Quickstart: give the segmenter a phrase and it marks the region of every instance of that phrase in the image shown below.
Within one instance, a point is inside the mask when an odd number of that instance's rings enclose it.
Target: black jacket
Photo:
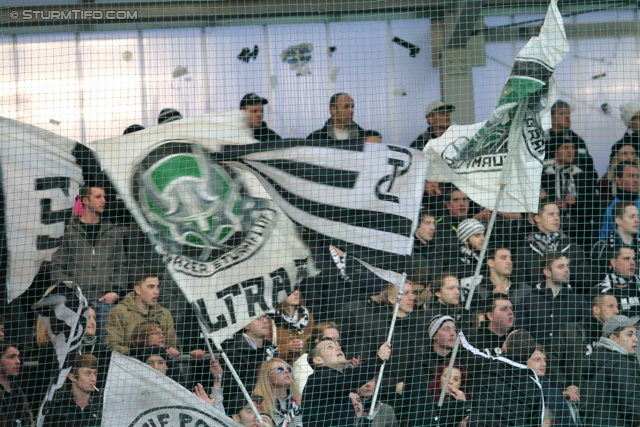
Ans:
[[[640,389],[638,380],[640,373],[635,354],[624,354],[619,351],[614,350],[615,346],[611,346],[609,339],[602,339],[591,357],[591,368],[594,373],[587,386],[581,390],[580,413],[585,427],[597,426],[618,427],[640,426]]]
[[[231,363],[235,369],[250,395],[251,395],[257,381],[259,370],[263,362],[268,361],[277,356],[277,350],[269,341],[265,339],[262,347],[254,349],[245,338],[243,333],[241,332],[236,334],[230,339],[224,342],[222,345]],[[231,373],[227,371],[223,378],[223,394],[225,399],[225,403],[228,413],[236,414],[235,410],[240,409],[245,406],[245,398]]]
[[[101,394],[91,396],[88,406],[83,409],[80,408],[74,400],[71,388],[69,387],[57,392],[52,403],[51,407],[44,420],[44,427],[97,427],[101,426],[102,416],[102,398]]]
[[[543,392],[537,375],[524,364],[516,362],[504,357],[492,357],[472,346],[461,336],[462,351],[470,352],[475,355],[476,363],[482,364],[482,368],[478,370],[481,376],[475,381],[476,387],[473,391],[472,408],[472,413],[467,424],[470,427],[501,427],[505,426],[516,427],[538,427],[542,424],[543,404]]]
[[[0,427],[35,426],[35,416],[31,409],[27,398],[25,394],[17,384],[13,384],[11,392],[7,392],[4,387],[0,386]]]
[[[599,212],[593,208],[598,204],[594,204],[595,196],[595,186],[597,179],[597,175],[594,171],[588,172],[581,168],[578,164],[574,164],[564,167],[558,165],[554,158],[550,158],[544,162],[541,183],[541,188],[546,191],[548,196],[553,200],[563,200],[567,192],[571,192],[576,198],[576,203],[568,208],[562,211],[564,229],[574,229],[579,226],[584,226],[584,223],[590,221],[594,215],[597,219]],[[566,182],[563,186],[564,178],[566,178]]]
[[[348,393],[358,389],[362,385],[373,378],[383,362],[380,358],[365,360],[358,368],[347,368],[342,373],[337,370],[326,367],[316,367],[313,374],[309,377],[303,392],[302,405],[303,423],[305,427],[340,427],[355,426],[356,414]]]
[[[343,275],[332,258],[328,247],[320,247],[315,254],[315,265],[322,273],[306,279],[304,291],[306,305],[313,315],[316,322],[333,321],[340,325],[350,316],[339,309],[350,300],[364,299],[368,295],[376,294],[382,291],[383,281],[348,254],[346,258],[346,267]]]
[[[274,143],[282,141],[281,137],[267,126],[266,122],[263,121],[259,127],[253,128],[253,138],[261,142],[270,142]]]
[[[328,142],[336,141],[332,119],[328,119],[325,124],[324,127],[313,132],[307,137],[307,140],[316,143],[322,144]],[[359,139],[364,137],[365,130],[358,125],[354,122],[350,125],[349,134],[349,139]]]
[[[447,256],[444,250],[444,241],[437,236],[429,241],[422,241],[416,236],[414,240],[413,258],[419,262],[420,266],[424,266],[427,270],[428,274],[432,277],[440,273],[444,269],[446,268],[445,259]]]
[[[543,267],[542,261],[544,256],[551,252],[561,252],[570,260],[571,282],[575,286],[580,289],[588,290],[588,286],[590,278],[589,273],[590,269],[585,261],[585,255],[581,248],[563,232],[559,231],[559,235],[555,240],[555,244],[551,247],[545,247],[536,236],[537,233],[542,236],[542,232],[536,228],[535,232],[526,237],[525,245],[517,250],[514,265],[519,266],[514,271],[515,281],[532,285],[546,281],[542,271]]]
[[[424,347],[429,345],[428,330],[430,318],[425,317],[423,313],[414,311],[408,317],[396,319],[394,331],[391,342],[392,348],[392,353],[386,364],[380,390],[380,400],[392,406],[397,411],[401,397],[396,392],[396,387],[399,382],[405,382],[411,377],[419,373],[420,369],[415,366],[415,360],[421,360],[430,349]],[[353,345],[348,345],[348,348],[353,350],[354,354],[363,357],[375,353],[380,346],[386,341],[393,313],[393,306],[389,305],[371,313],[361,319],[361,330]]]
[[[437,138],[430,126],[426,131],[421,134],[414,140],[410,146],[410,147],[423,151],[426,146],[430,140]]]
[[[594,287],[594,294],[611,294],[617,298],[619,305],[619,313],[630,318],[640,314],[640,277],[636,276],[631,280],[626,279],[613,273],[610,273],[605,276],[604,280]]]
[[[385,303],[382,304],[369,297],[352,302],[348,302],[341,307],[339,311],[343,313],[340,325],[341,346],[349,358],[355,356],[351,347],[361,332],[363,325],[362,319],[382,309],[386,308],[387,304]]]
[[[524,284],[511,282],[506,294],[506,299],[507,297],[514,306],[520,303],[522,299],[531,293],[531,286]],[[489,277],[482,277],[481,281],[474,292],[473,301],[479,301],[488,298],[494,294],[495,285],[490,281]],[[461,282],[461,288],[464,289],[467,284]]]
[[[598,279],[608,272],[611,264],[609,263],[611,256],[614,252],[616,246],[633,246],[637,251],[638,245],[638,236],[633,240],[631,245],[627,245],[625,244],[617,231],[611,231],[605,239],[602,239],[595,243],[591,250],[591,260],[593,264],[597,266],[599,270],[596,277]]]
[[[593,159],[589,152],[585,141],[577,134],[571,130],[562,133],[551,131],[549,133],[546,158],[553,158],[557,149],[562,143],[571,142],[576,147],[577,155],[575,161],[579,167],[589,173],[596,173]]]
[[[560,292],[555,297],[551,288],[545,288],[543,284],[538,284],[529,296],[525,297],[516,308],[516,327],[525,329],[533,336],[536,342],[548,348],[552,345],[562,327],[570,323],[582,322],[590,317],[590,305],[584,297],[576,294],[574,290],[569,286],[561,288]]]
[[[547,363],[547,373],[545,377],[553,387],[563,390],[572,385],[582,389],[589,375],[589,360],[602,333],[602,325],[591,315],[590,317],[581,323],[569,323],[560,327],[556,338],[550,347],[546,347]]]
[[[441,356],[437,353],[433,351],[432,340],[426,340],[425,345],[431,346],[423,355],[421,359],[416,359],[415,366],[411,370],[413,374],[405,379],[403,388],[402,399],[394,408],[399,420],[402,420],[407,426],[420,425],[424,422],[424,418],[427,416],[424,411],[429,409],[423,405],[432,403],[433,399],[429,390],[429,383],[437,373],[438,365],[442,363],[449,363],[451,352],[445,356]]]

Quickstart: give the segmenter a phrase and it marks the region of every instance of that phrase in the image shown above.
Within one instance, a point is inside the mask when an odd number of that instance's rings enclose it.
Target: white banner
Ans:
[[[104,395],[103,404],[102,427],[236,427],[241,426],[223,413],[214,408],[168,377],[143,363],[115,352],[112,353]]]
[[[49,260],[60,244],[65,230],[65,220],[70,218],[77,194],[83,182],[82,172],[71,153],[76,143],[55,133],[0,116],[0,152],[2,187],[4,198],[4,224],[9,255],[9,265],[6,284],[8,302],[20,296],[31,284],[43,261]]]
[[[544,131],[550,128],[550,111],[557,98],[557,92],[552,76],[554,69],[564,58],[569,51],[561,15],[557,8],[556,0],[552,0],[539,36],[533,37],[517,55],[511,75],[504,87],[496,108],[487,121],[467,126],[453,125],[439,138],[429,141],[424,150],[431,160],[427,180],[453,183],[474,201],[484,207],[493,208],[501,186],[505,186],[504,199],[499,210],[505,212],[537,212],[541,181],[542,165],[545,154]]]
[[[246,171],[216,162],[212,156],[224,145],[254,144],[240,110],[181,120],[109,140],[96,143],[96,152],[102,165],[139,224],[156,246],[156,250],[165,256],[169,270],[189,301],[197,303],[202,311],[208,314],[213,337],[220,343],[284,299],[306,271],[307,248],[300,240],[294,225],[281,211],[253,175]]]

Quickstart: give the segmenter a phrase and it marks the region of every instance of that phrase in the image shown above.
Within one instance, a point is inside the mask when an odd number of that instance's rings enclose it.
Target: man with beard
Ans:
[[[569,323],[584,322],[589,316],[589,310],[587,301],[573,290],[569,284],[570,276],[570,260],[562,253],[557,252],[546,255],[543,260],[543,273],[546,278],[545,282],[538,283],[527,297],[523,298],[516,311],[520,320],[517,324],[527,330],[534,338],[536,342],[550,349],[562,327]]]
[[[33,414],[26,396],[17,383],[20,372],[21,363],[20,358],[20,353],[17,347],[9,343],[5,343],[0,346],[0,427],[23,426],[35,426]]]
[[[590,279],[586,273],[588,269],[585,265],[585,258],[583,250],[561,230],[561,220],[559,207],[552,201],[541,202],[538,213],[534,214],[535,230],[527,236],[523,245],[517,251],[516,265],[521,266],[516,273],[516,281],[533,285],[546,281],[543,271],[544,266],[543,261],[547,254],[559,252],[564,254],[572,263],[572,275],[577,286],[586,291],[590,287],[588,283]]]

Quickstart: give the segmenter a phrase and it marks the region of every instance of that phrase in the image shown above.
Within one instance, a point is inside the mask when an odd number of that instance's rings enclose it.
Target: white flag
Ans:
[[[441,137],[429,142],[424,149],[430,160],[427,181],[452,182],[475,202],[485,207],[493,208],[501,186],[505,185],[504,199],[499,210],[505,212],[537,212],[542,168],[545,152],[543,134],[550,126],[550,111],[557,98],[557,92],[552,76],[555,68],[564,58],[569,50],[561,16],[557,7],[556,0],[552,0],[539,36],[533,37],[517,55],[511,74],[502,91],[497,107],[486,122],[463,126],[452,125]],[[505,181],[500,180],[504,171]]]
[[[173,380],[143,363],[113,351],[111,358],[107,380],[104,392],[102,423],[102,427],[155,427],[170,426],[201,427],[235,427],[240,425],[221,412],[215,409]]]
[[[257,147],[235,148],[235,154],[226,149],[222,158],[238,159],[239,166],[254,173],[283,211],[298,224],[319,234],[333,245],[350,254],[383,279],[399,285],[402,281],[406,258],[412,252],[414,235],[423,192],[427,165],[425,156],[416,150],[389,144],[374,144],[350,140],[317,143],[306,141],[285,142],[281,147],[264,144]]]
[[[208,317],[212,337],[221,343],[256,318],[271,310],[288,295],[304,274],[308,250],[299,237],[294,225],[281,211],[253,175],[232,165],[217,162],[213,156],[225,145],[242,145],[254,143],[240,111],[184,119],[116,138],[96,143],[96,151],[102,165],[139,224],[165,259],[169,270],[188,300],[196,304]]]
[[[0,219],[6,239],[6,246],[4,250],[8,252],[8,265],[6,281],[7,303],[18,297],[31,285],[43,261],[50,260],[52,255],[59,246],[65,231],[65,220],[70,218],[77,194],[83,182],[82,172],[71,153],[76,144],[75,142],[46,130],[0,116],[0,170],[2,186],[1,209],[4,213],[4,217]]]

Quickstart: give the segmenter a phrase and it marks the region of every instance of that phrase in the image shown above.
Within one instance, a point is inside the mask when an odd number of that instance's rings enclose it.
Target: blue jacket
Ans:
[[[611,203],[606,210],[602,218],[602,223],[600,233],[600,239],[605,239],[608,237],[609,233],[616,230],[615,220],[613,217],[613,211],[614,207],[617,202],[621,201],[617,196]],[[633,200],[640,211],[640,197]]]

